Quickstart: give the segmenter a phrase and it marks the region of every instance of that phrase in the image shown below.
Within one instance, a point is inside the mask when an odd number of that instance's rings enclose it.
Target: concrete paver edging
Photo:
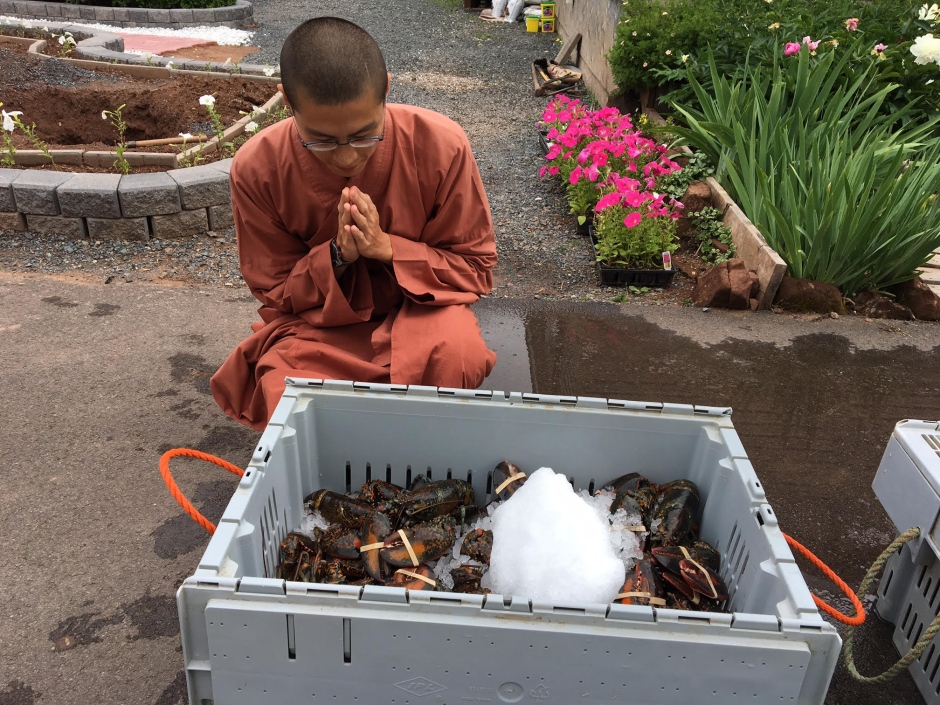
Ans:
[[[166,27],[176,29],[194,26],[216,25],[243,29],[253,24],[253,5],[247,0],[235,0],[234,4],[225,7],[182,9],[165,9],[110,7],[70,4],[63,2],[44,2],[37,0],[0,0],[0,14],[13,15],[30,19],[43,20],[54,18],[81,20],[114,25],[121,27]]]
[[[229,179],[230,159],[166,172],[124,175],[108,174],[56,172],[0,168],[0,232],[20,232],[28,230],[37,234],[68,235],[80,238],[126,240],[168,239],[194,236],[210,230],[224,230],[233,224]]]

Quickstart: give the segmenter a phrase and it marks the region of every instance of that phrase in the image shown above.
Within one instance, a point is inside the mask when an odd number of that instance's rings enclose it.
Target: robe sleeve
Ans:
[[[445,172],[436,194],[431,218],[427,223],[418,241],[391,234],[394,276],[406,295],[416,302],[439,306],[473,303],[492,289],[492,271],[497,259],[494,232],[491,215],[479,171],[468,142],[464,136],[459,150]]]
[[[249,173],[243,174],[236,159],[232,166],[231,176],[232,199],[242,276],[254,296],[265,306],[284,314],[300,315],[312,325],[338,326],[369,320],[373,310],[371,287],[356,284],[358,272],[348,272],[338,282],[332,265],[329,240],[312,247],[286,229],[266,189],[256,182]]]

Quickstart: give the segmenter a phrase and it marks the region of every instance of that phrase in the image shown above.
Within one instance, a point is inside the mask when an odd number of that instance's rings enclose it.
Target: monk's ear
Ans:
[[[291,112],[294,112],[289,102],[285,91],[282,83],[278,83],[277,86],[278,91],[282,94],[285,104]]]
[[[387,74],[388,78],[387,85],[386,93],[386,97],[388,96],[390,91],[392,79],[392,75],[389,71]]]

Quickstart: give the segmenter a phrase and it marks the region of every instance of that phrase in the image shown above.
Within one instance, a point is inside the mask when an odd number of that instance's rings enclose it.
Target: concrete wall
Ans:
[[[601,105],[607,105],[611,94],[617,90],[606,56],[614,42],[615,30],[620,18],[621,0],[557,0],[557,26],[560,36],[565,42],[578,33],[582,35],[579,66],[583,71],[585,83],[594,94]]]

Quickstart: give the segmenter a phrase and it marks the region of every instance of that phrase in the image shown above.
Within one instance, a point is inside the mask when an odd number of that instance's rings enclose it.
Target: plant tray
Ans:
[[[597,261],[596,239],[591,228],[589,233],[597,269],[599,273],[601,284],[611,286],[669,287],[676,273],[676,269],[658,269],[654,270],[622,268],[603,265]]]
[[[822,705],[840,650],[840,636],[819,614],[725,408],[425,387],[291,379],[195,571],[177,592],[190,703],[238,705],[274,703],[378,703],[459,705],[470,702],[687,705],[702,701],[756,705]],[[568,476],[574,488],[589,490],[630,468],[658,483],[682,477],[698,483],[703,499],[699,534],[722,552],[720,573],[729,587],[728,613],[681,611],[631,605],[539,602],[521,596],[410,592],[400,588],[303,583],[274,579],[281,539],[302,522],[304,496],[323,487],[342,493],[373,477],[405,484],[413,474],[468,479],[482,505],[492,491],[492,468],[506,458],[532,471],[546,465]]]
[[[550,148],[550,145],[547,138],[548,130],[537,129],[537,134],[540,147],[543,155],[547,155]]]

